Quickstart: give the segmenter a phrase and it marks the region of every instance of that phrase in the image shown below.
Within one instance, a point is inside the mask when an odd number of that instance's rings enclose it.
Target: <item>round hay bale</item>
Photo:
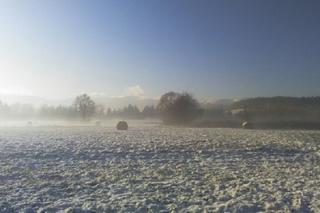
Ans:
[[[128,125],[126,121],[119,121],[117,125],[117,130],[127,130],[128,129]]]
[[[244,121],[241,126],[243,127],[241,128],[247,129],[251,129],[252,127],[251,123],[247,122],[249,121]]]

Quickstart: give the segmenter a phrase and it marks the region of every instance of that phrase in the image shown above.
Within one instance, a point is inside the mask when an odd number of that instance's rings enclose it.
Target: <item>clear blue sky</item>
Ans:
[[[110,96],[123,95],[132,88],[137,88],[143,96],[156,97],[170,90],[191,92],[199,98],[220,98],[285,95],[296,96],[320,95],[320,0],[230,0],[226,1],[210,0],[126,0],[41,0],[0,0],[0,92],[22,93],[51,98],[66,98],[83,92],[94,93],[103,93]]]

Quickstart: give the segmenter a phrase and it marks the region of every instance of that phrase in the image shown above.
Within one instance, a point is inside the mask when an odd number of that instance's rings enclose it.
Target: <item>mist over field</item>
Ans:
[[[139,0],[0,0],[0,213],[103,213],[130,212],[253,213],[257,212],[278,213],[300,212],[305,213],[320,213],[320,29],[320,1],[308,0],[248,0],[236,1],[214,0],[163,0],[159,1]]]

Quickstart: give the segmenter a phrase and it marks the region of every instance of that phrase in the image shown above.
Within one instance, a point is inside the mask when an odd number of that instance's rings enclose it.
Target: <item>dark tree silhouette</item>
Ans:
[[[249,117],[249,119],[259,119],[280,120],[297,120],[306,121],[308,120],[319,121],[320,117],[320,97],[303,97],[299,98],[295,97],[259,97],[257,98],[253,98],[245,99],[235,102],[232,106],[233,109],[243,109],[243,116]]]
[[[143,110],[142,109],[142,114],[143,118],[153,118],[157,117],[157,112],[156,108],[152,105],[153,106],[145,106]]]
[[[196,119],[200,114],[201,111],[200,106],[197,100],[193,98],[192,94],[186,93],[182,93],[182,94],[174,92],[168,92],[161,97],[158,105],[157,108],[159,112],[164,123],[169,124],[186,124],[190,123]]]
[[[89,119],[93,114],[94,116],[95,110],[95,102],[86,94],[84,94],[77,97],[76,98],[74,102],[74,106],[77,111],[78,112],[79,112],[82,119],[85,120]]]

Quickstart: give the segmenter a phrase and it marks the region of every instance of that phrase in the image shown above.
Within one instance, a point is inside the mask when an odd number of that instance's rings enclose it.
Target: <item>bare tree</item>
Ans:
[[[74,107],[76,108],[77,112],[79,112],[82,119],[84,120],[88,120],[95,112],[95,107],[96,109],[95,102],[86,94],[82,94],[84,95],[77,96],[74,102]]]

